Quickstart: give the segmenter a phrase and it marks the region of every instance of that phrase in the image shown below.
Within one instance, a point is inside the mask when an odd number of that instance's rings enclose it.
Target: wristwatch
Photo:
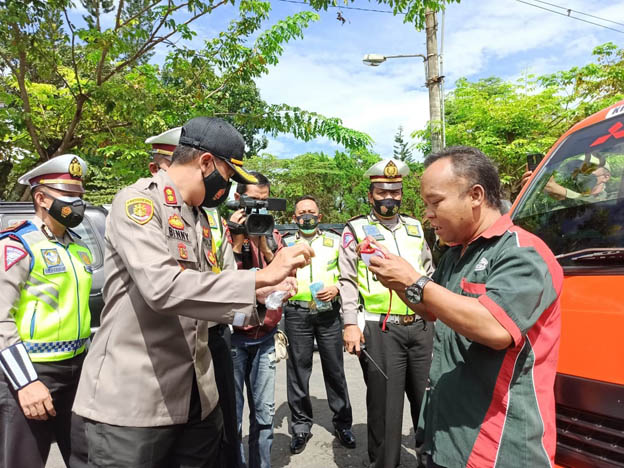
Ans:
[[[421,276],[418,281],[409,286],[405,290],[405,295],[407,300],[414,304],[418,304],[422,302],[424,286],[433,279],[425,276]]]

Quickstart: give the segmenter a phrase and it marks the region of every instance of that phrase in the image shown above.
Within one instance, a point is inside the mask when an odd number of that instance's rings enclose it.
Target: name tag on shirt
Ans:
[[[380,232],[377,226],[375,225],[364,225],[363,228],[365,235],[373,237],[376,240],[384,240],[385,238]]]

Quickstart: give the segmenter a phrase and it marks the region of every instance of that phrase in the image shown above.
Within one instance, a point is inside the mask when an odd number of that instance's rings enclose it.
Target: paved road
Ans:
[[[275,436],[272,454],[272,468],[288,467],[307,468],[360,468],[367,466],[366,435],[365,388],[359,364],[356,357],[345,354],[345,368],[353,410],[354,421],[353,429],[357,439],[357,448],[352,450],[342,447],[336,440],[332,432],[331,413],[328,407],[318,352],[314,355],[314,367],[311,379],[311,395],[316,424],[312,429],[313,436],[302,454],[292,455],[289,450],[290,437],[289,432],[289,422],[290,414],[286,398],[286,361],[278,363],[276,390]],[[409,404],[406,400],[404,412],[401,462],[403,467],[413,467],[417,465],[413,448],[414,434],[409,414]],[[46,468],[60,468],[64,466],[58,450],[54,447]],[[248,425],[245,421],[244,430],[244,439],[247,443]]]

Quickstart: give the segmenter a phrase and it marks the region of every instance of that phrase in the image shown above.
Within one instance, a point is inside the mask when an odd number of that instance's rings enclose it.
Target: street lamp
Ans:
[[[424,55],[420,54],[386,55],[378,54],[366,54],[363,58],[363,63],[367,65],[377,67],[388,59],[399,58],[413,58],[418,57],[422,58],[425,70],[426,81],[425,85],[429,90],[430,122],[440,121],[442,133],[441,138],[436,136],[432,130],[432,149],[436,151],[442,148],[444,139],[445,128],[444,116],[441,111],[441,101],[442,97],[440,93],[440,85],[442,77],[438,76],[438,68],[434,67],[431,71],[428,66],[428,57]],[[430,77],[430,72],[434,75]],[[437,61],[432,64],[435,65]]]

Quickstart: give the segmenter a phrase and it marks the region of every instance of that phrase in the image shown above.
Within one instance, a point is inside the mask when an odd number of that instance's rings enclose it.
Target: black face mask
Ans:
[[[213,160],[214,171],[203,179],[205,190],[205,197],[201,204],[203,206],[209,208],[217,207],[227,199],[230,189],[231,183],[223,178],[217,169]]]
[[[79,225],[82,221],[84,217],[85,207],[85,202],[81,199],[77,197],[54,197],[46,192],[46,196],[54,200],[51,207],[47,210],[51,217],[66,227],[73,228]]]
[[[397,214],[398,214],[401,203],[401,200],[396,200],[392,198],[388,198],[380,200],[374,200],[374,211],[382,217],[388,218],[392,217]]]
[[[318,216],[311,214],[304,214],[296,218],[300,230],[305,234],[311,234],[315,231],[318,226],[319,222]]]

